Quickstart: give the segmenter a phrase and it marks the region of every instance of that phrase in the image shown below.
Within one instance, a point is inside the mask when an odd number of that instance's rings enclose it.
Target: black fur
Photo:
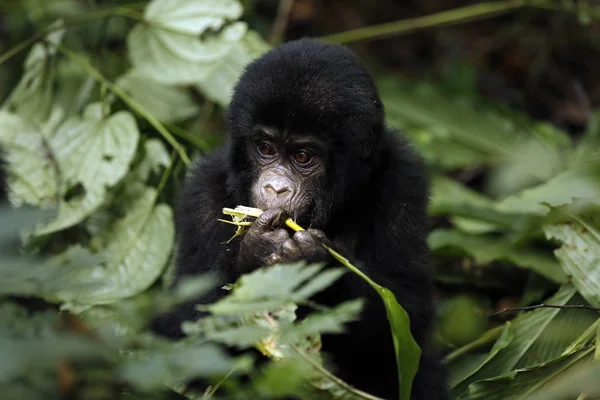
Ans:
[[[190,172],[177,214],[178,249],[176,278],[210,271],[217,275],[221,284],[234,282],[240,275],[239,259],[240,239],[224,244],[233,235],[232,227],[217,221],[223,208],[251,204],[251,188],[257,177],[257,170],[248,153],[248,134],[256,123],[278,126],[281,132],[296,131],[311,134],[325,142],[328,150],[323,187],[319,193],[313,193],[314,203],[309,215],[298,216],[300,224],[323,231],[331,245],[357,265],[376,282],[391,289],[410,315],[412,334],[425,351],[413,390],[413,400],[448,400],[444,371],[436,358],[427,354],[428,338],[433,316],[433,286],[426,236],[428,185],[423,164],[400,134],[385,129],[383,106],[371,76],[352,53],[344,47],[303,39],[280,46],[249,65],[237,86],[229,110],[229,139],[228,144],[205,158]],[[382,301],[373,289],[352,273],[346,273],[342,279],[315,299],[323,304],[334,305],[351,298],[364,297],[367,301],[361,320],[350,325],[347,334],[324,336],[324,350],[332,355],[339,376],[362,390],[389,399],[398,399],[397,379],[393,345]],[[191,303],[177,311],[157,319],[154,328],[159,333],[172,337],[181,337],[180,322],[197,316]],[[197,302],[204,303],[215,301],[225,293],[217,289]]]

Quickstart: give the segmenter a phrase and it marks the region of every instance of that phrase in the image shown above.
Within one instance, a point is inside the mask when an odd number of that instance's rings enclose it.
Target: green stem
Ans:
[[[107,8],[88,13],[78,16],[66,18],[64,24],[48,26],[29,38],[20,42],[0,56],[0,65],[27,48],[34,43],[42,39],[48,34],[58,30],[65,29],[78,26],[86,23],[105,18],[119,16],[130,18],[139,21],[144,17],[135,10],[146,3],[135,3],[129,5]]]
[[[487,344],[491,343],[499,338],[505,325],[501,325],[484,333],[481,337],[454,351],[446,356],[443,361],[446,365],[451,362],[463,355],[475,349]]]
[[[198,136],[174,124],[170,123],[163,124],[175,135],[182,138],[186,140],[192,144],[196,147],[202,150],[207,151],[211,150],[211,146],[205,140]]]
[[[325,244],[321,244],[336,260],[366,281],[368,284],[378,291],[383,287],[377,284],[355,266],[351,264],[349,260]],[[295,231],[303,231],[304,229],[293,220],[289,217],[285,222],[286,226]]]
[[[171,145],[178,153],[180,158],[186,165],[191,162],[183,147],[161,123],[140,104],[127,94],[125,91],[108,80],[95,68],[85,59],[79,55],[65,47],[61,45],[57,48],[60,52],[77,64],[96,80],[104,85],[112,92],[116,95],[132,109],[149,122]]]
[[[377,39],[389,36],[405,34],[417,30],[437,26],[444,26],[453,25],[470,21],[479,20],[496,16],[512,11],[525,5],[525,1],[521,0],[513,0],[511,1],[499,1],[482,3],[458,8],[420,17],[381,24],[347,31],[322,37],[320,39],[324,41],[335,43],[345,43],[363,40]]]

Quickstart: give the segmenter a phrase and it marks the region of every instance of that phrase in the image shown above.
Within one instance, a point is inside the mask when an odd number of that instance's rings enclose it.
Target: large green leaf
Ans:
[[[368,283],[380,296],[384,304],[388,321],[390,326],[395,351],[399,380],[399,386],[400,400],[409,400],[411,397],[413,381],[418,370],[421,356],[421,349],[414,339],[410,329],[410,319],[408,314],[404,308],[400,305],[392,291],[376,283],[367,276],[342,255],[328,246],[323,245],[335,259],[341,263]]]
[[[497,400],[528,399],[530,395],[534,393],[542,387],[555,379],[561,378],[563,374],[567,373],[578,367],[589,363],[593,351],[593,347],[588,347],[572,354],[562,356],[546,363],[530,368],[524,368],[516,370],[496,378],[476,382],[469,386],[468,390],[457,398],[459,400]]]
[[[553,145],[565,145],[571,143],[566,135],[556,130],[539,129],[531,122],[513,113],[510,118],[506,115],[470,98],[458,97],[448,101],[448,96],[430,85],[423,84],[413,85],[403,84],[395,78],[387,77],[379,80],[381,95],[386,107],[387,120],[393,128],[407,129],[421,139],[416,141],[420,147],[433,152],[434,162],[453,167],[478,165],[482,164],[493,165],[510,157],[519,146],[534,137]],[[458,161],[448,160],[448,156],[456,158],[457,151],[462,156]],[[427,133],[425,141],[423,130]]]
[[[572,203],[576,199],[600,199],[600,181],[597,169],[586,165],[581,167],[575,166],[557,175],[551,179],[537,186],[524,190],[517,194],[508,197],[504,199],[497,204],[497,209],[504,212],[523,213],[527,213],[539,215],[546,215],[550,210],[545,203],[551,206],[560,206]]]
[[[64,301],[76,304],[105,304],[138,294],[148,288],[160,275],[168,261],[174,241],[173,215],[170,207],[164,204],[155,204],[157,192],[153,189],[146,189],[138,200],[131,205],[125,217],[119,220],[104,234],[106,243],[102,253],[105,261],[91,268],[75,269],[71,271],[63,290],[60,290],[52,296]]]
[[[200,108],[198,103],[195,102],[191,92],[181,87],[166,85],[142,76],[135,70],[131,70],[117,80],[117,84],[130,94],[136,102],[142,106],[151,114],[159,120],[165,122],[176,122],[188,118],[197,114]]]
[[[123,111],[107,116],[102,104],[97,103],[88,106],[83,116],[70,118],[51,136],[49,144],[57,162],[61,179],[61,197],[56,219],[38,230],[37,234],[47,234],[68,228],[79,223],[99,208],[104,202],[107,189],[116,185],[126,174],[135,154],[140,134],[135,120],[131,113]]]
[[[253,273],[242,276],[239,281],[239,287],[232,293],[210,307],[211,311],[216,314],[234,314],[263,312],[271,307],[280,308],[282,304],[288,304],[306,301],[313,295],[324,289],[336,280],[344,273],[344,269],[332,269],[321,272],[323,265],[316,265],[304,266],[304,262],[287,265],[278,265],[265,269],[258,270]]]
[[[459,368],[463,366],[460,358],[449,365],[449,383],[451,388],[454,388],[478,371],[501,350],[507,347],[514,338],[514,330],[511,323],[507,322],[504,327],[501,334],[488,354],[484,356],[482,360],[478,360],[474,363],[469,365],[470,368]]]
[[[171,84],[192,84],[205,79],[212,70],[215,63],[227,54],[233,45],[243,37],[247,29],[246,23],[239,22],[224,26],[228,20],[235,20],[241,16],[242,9],[237,1],[228,1],[217,3],[210,0],[153,0],[145,11],[144,21],[133,28],[127,39],[130,58],[134,67],[139,74],[159,82]],[[218,34],[206,35],[201,40],[200,35],[209,29],[214,30],[222,29]]]
[[[27,56],[24,63],[24,71],[21,79],[4,104],[3,108],[9,107],[25,118],[31,123],[41,125],[48,117],[53,107],[52,100],[52,89],[54,73],[54,68],[51,62],[57,52],[58,47],[62,41],[65,31],[66,30],[58,28],[63,26],[62,21],[57,21],[49,27],[49,32],[42,42],[35,44]]]
[[[224,21],[236,19],[240,17],[243,11],[240,3],[236,0],[223,0],[216,2],[209,0],[153,0],[148,5],[145,11],[145,20],[150,23],[170,30],[193,35],[198,35],[209,29],[216,30],[220,28]]]
[[[16,114],[0,111],[0,141],[8,163],[9,173],[10,195],[12,202],[18,205],[25,203],[44,207],[55,203],[57,191],[57,172],[50,156],[49,151],[42,129],[35,126],[24,118]]]
[[[588,216],[584,218],[579,217],[567,224],[554,225],[543,227],[547,238],[560,240],[563,244],[555,253],[565,273],[571,276],[573,284],[588,302],[595,307],[600,307],[600,244],[599,213],[595,213],[595,219]]]
[[[434,252],[441,253],[450,252],[454,253],[465,254],[473,258],[478,265],[485,265],[497,261],[506,261],[519,267],[530,269],[557,283],[564,283],[568,282],[568,276],[561,268],[557,260],[548,253],[532,249],[514,246],[506,237],[497,237],[467,234],[456,230],[444,229],[436,229],[428,237],[429,245]]]
[[[514,339],[506,346],[499,351],[474,373],[454,389],[456,394],[461,394],[472,382],[498,377],[516,370],[548,362],[560,356],[580,334],[586,330],[596,319],[595,313],[581,310],[538,309],[530,312],[523,313],[512,322],[514,329]],[[560,305],[571,304],[580,304],[582,300],[572,285],[564,285],[553,297],[545,301],[546,304]]]
[[[480,208],[493,210],[494,202],[489,198],[481,194],[450,178],[441,175],[434,177],[431,183],[431,201],[429,205],[430,213],[434,215],[439,214],[445,214],[461,206],[471,206]],[[497,225],[474,218],[454,216],[450,220],[460,229],[467,232],[480,233],[489,232],[499,228]]]
[[[204,95],[223,106],[228,104],[232,95],[234,86],[237,82],[247,64],[260,56],[269,49],[268,45],[256,32],[248,31],[241,40],[235,43],[226,54],[217,62],[213,66],[211,70],[204,79],[195,85],[201,90]]]

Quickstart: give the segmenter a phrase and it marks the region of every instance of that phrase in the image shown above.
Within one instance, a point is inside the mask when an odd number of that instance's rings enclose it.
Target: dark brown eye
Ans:
[[[300,150],[302,151],[297,151],[294,155],[294,159],[297,163],[301,164],[305,164],[309,162],[310,161],[312,157],[311,156],[308,152],[304,151]]]
[[[267,141],[260,141],[257,145],[257,149],[259,153],[263,155],[270,156],[275,154],[275,150],[271,143]]]

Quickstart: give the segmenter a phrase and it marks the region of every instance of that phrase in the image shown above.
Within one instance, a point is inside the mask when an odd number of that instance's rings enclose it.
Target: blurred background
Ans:
[[[146,328],[149,317],[190,294],[166,294],[174,240],[172,208],[188,165],[222,143],[226,133],[224,114],[233,86],[246,63],[276,44],[307,36],[350,46],[373,72],[385,105],[388,125],[403,130],[427,162],[432,182],[430,240],[436,271],[438,314],[435,342],[449,367],[454,399],[600,399],[599,347],[600,257],[600,1],[537,0],[525,1],[397,0],[360,1],[356,0],[161,0],[134,2],[118,0],[0,0],[0,140],[7,164],[8,198],[0,217],[0,392],[11,398],[167,398],[181,391],[181,379],[207,372],[208,364],[223,363],[209,374],[227,374],[234,362],[220,352],[193,347],[211,363],[191,361],[167,345],[150,338]],[[281,366],[269,375],[237,383],[224,392],[232,398],[270,397],[301,391]],[[234,344],[238,337],[219,342],[223,346]],[[282,378],[287,389],[273,389]]]

